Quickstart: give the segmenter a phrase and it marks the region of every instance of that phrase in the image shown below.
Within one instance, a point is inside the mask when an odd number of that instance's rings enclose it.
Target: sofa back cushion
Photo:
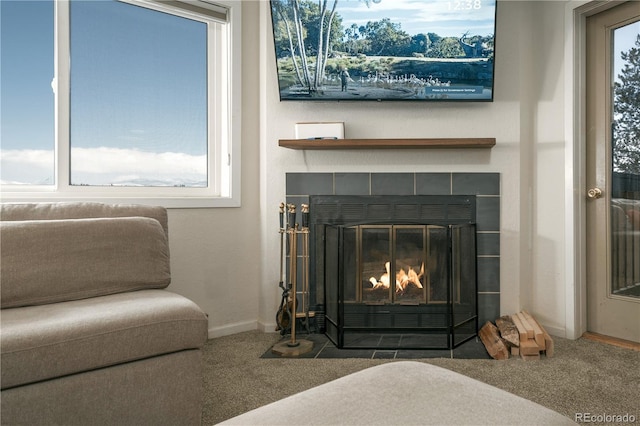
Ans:
[[[159,222],[168,238],[168,221],[166,208],[159,206],[151,206],[132,204],[110,204],[95,202],[55,202],[53,203],[8,203],[0,205],[0,220],[5,221],[48,220],[94,218],[123,217],[147,217],[155,219]]]
[[[4,216],[0,226],[0,266],[1,308],[5,308],[52,303],[149,288],[164,288],[170,284],[170,264],[168,242],[165,231],[158,220],[146,217],[129,217],[47,220],[21,220],[5,221]]]

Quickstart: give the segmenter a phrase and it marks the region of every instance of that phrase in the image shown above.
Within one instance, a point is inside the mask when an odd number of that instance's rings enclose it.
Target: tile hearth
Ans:
[[[414,359],[437,358],[470,359],[491,359],[484,346],[478,338],[471,340],[452,350],[445,349],[439,350],[432,349],[426,350],[419,349],[391,350],[386,349],[382,350],[370,349],[339,349],[323,334],[312,333],[312,334],[297,335],[297,339],[304,339],[313,342],[313,349],[311,352],[294,357],[296,358],[319,359],[337,359],[354,358],[377,359]],[[282,356],[272,353],[270,348],[260,358],[282,358]],[[282,341],[289,341],[291,336],[287,335]]]

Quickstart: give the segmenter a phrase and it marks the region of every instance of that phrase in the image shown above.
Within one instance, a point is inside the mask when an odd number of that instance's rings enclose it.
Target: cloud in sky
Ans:
[[[53,172],[55,162],[53,150],[46,150],[26,149],[22,150],[2,149],[0,152],[0,180],[2,184],[54,184],[54,174]]]
[[[365,2],[350,0],[339,3],[338,12],[344,19],[343,24],[346,28],[353,23],[359,26],[364,25],[368,22],[388,18],[393,22],[402,24],[402,29],[412,35],[419,33],[433,32],[441,36],[459,36],[470,29],[472,33],[480,33],[484,36],[493,32],[493,17],[495,1],[491,0],[486,0],[466,2],[459,2],[443,0],[385,0],[367,7]]]
[[[73,148],[71,154],[73,184],[102,185],[130,185],[173,186],[177,185],[196,186],[206,186],[207,178],[207,155],[192,155],[174,152],[154,153],[131,149],[99,147],[97,148]],[[54,153],[50,150],[1,150],[0,155],[0,163],[2,167],[1,178],[3,183],[46,184],[53,184]]]

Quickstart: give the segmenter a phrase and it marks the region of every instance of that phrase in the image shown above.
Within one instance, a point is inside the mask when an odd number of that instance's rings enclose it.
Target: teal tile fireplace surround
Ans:
[[[498,317],[500,310],[500,173],[495,173],[313,173],[286,173],[286,201],[295,205],[308,204],[310,195],[476,195],[477,262],[478,299],[478,322],[479,326]]]

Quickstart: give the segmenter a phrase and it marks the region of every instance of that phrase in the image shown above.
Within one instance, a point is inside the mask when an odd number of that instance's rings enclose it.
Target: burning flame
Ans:
[[[423,286],[420,280],[424,274],[424,264],[423,262],[419,274],[413,268],[409,268],[409,272],[405,272],[402,267],[396,275],[396,292],[403,292],[410,284],[422,290]],[[374,290],[381,287],[386,288],[390,288],[390,262],[385,262],[385,268],[386,272],[378,279],[372,276],[369,280]]]

